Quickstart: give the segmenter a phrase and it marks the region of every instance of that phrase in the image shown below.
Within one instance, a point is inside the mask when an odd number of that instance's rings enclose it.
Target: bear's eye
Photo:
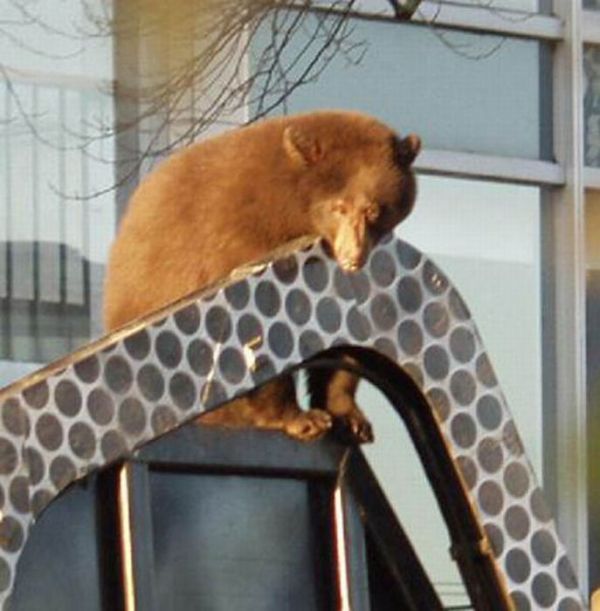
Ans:
[[[372,223],[376,222],[379,216],[380,212],[380,207],[375,204],[370,204],[365,211],[365,217],[368,223]]]

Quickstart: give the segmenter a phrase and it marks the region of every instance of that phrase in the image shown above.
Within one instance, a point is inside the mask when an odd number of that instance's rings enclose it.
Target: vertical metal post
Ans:
[[[335,489],[333,494],[334,518],[335,558],[338,596],[338,611],[351,611],[351,600],[347,543],[346,520],[342,486],[338,484]]]
[[[114,80],[115,84],[114,107],[114,122],[116,133],[116,190],[117,221],[121,218],[129,199],[139,180],[139,169],[140,139],[139,130],[140,42],[139,23],[133,21],[139,14],[139,7],[136,0],[115,0],[113,5],[115,28],[113,43],[114,47]]]
[[[91,319],[91,307],[90,266],[91,255],[90,240],[91,225],[90,204],[87,199],[82,199],[80,204],[82,207],[82,213],[80,229],[82,237],[81,257],[83,284],[83,302]],[[83,141],[87,140],[88,136],[88,109],[87,98],[90,94],[86,90],[79,91],[79,100],[81,121],[79,127]],[[80,158],[81,192],[83,197],[89,195],[89,177],[88,173],[89,165],[89,155],[81,153]],[[92,323],[88,332],[91,332]]]
[[[125,463],[120,469],[118,475],[118,513],[120,537],[120,544],[122,579],[124,598],[124,611],[135,611],[138,607],[135,595],[134,566],[133,541],[133,523],[130,479],[131,481],[131,463]]]
[[[14,131],[12,124],[12,94],[9,85],[5,83],[4,91],[5,103],[5,115],[9,123],[5,131],[4,152],[5,178],[4,191],[5,213],[6,224],[5,229],[6,242],[4,255],[5,259],[4,267],[6,272],[5,289],[2,293],[6,300],[6,307],[3,318],[2,336],[5,338],[3,342],[3,358],[12,359],[13,353],[11,303],[13,292],[13,255],[11,242],[13,238],[12,231],[12,186],[10,161],[11,157],[11,138]]]
[[[65,306],[68,302],[67,281],[67,226],[68,220],[66,196],[66,139],[65,131],[67,122],[66,117],[66,95],[65,88],[61,86],[58,90],[58,101],[59,111],[58,130],[58,152],[59,156],[58,171],[59,217],[59,277],[58,277],[60,300],[61,305]],[[68,321],[64,321],[65,327]]]
[[[33,228],[33,242],[32,246],[33,252],[33,294],[32,305],[30,309],[30,318],[31,340],[33,347],[32,351],[35,359],[41,360],[42,344],[40,335],[39,322],[41,299],[41,278],[40,255],[41,228],[43,221],[43,206],[41,206],[40,189],[40,142],[36,134],[31,134],[32,149],[31,172],[33,177],[32,184]],[[39,111],[39,89],[38,85],[32,85],[32,118],[38,117]]]
[[[154,557],[150,500],[147,465],[128,461],[118,471],[118,515],[120,536],[122,580],[124,597],[124,611],[157,611],[157,600],[155,592]]]
[[[554,0],[554,11],[565,23],[565,37],[556,47],[554,61],[554,146],[557,159],[565,171],[566,185],[551,192],[543,212],[545,282],[544,393],[544,409],[550,420],[548,428],[554,439],[547,437],[546,455],[554,452],[553,469],[545,472],[546,482],[553,482],[559,531],[567,547],[584,592],[588,592],[588,529],[586,443],[587,411],[586,397],[585,294],[584,192],[583,181],[583,108],[582,99],[583,73],[581,27],[581,2],[572,0]]]

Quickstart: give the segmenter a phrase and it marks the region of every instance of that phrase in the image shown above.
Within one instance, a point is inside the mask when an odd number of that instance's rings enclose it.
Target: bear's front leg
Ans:
[[[321,369],[316,369],[309,372],[308,377],[308,386],[312,408],[324,406],[334,418],[334,430],[344,439],[348,439],[353,442],[364,443],[372,442],[374,438],[371,424],[355,402],[355,395],[360,378],[355,374],[345,370]],[[343,357],[350,362],[355,363],[350,357]]]
[[[303,441],[312,441],[321,437],[332,427],[332,419],[330,414],[323,410],[313,409],[306,411],[301,410],[297,403],[295,387],[293,377],[289,375],[284,375],[215,410],[199,416],[199,421],[205,425],[232,428],[245,428],[250,427],[271,430],[279,430],[291,437]]]

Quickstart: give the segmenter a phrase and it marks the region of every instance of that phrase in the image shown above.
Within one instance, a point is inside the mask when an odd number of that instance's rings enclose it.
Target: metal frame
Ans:
[[[120,489],[121,498],[130,496],[135,518],[128,526],[132,540],[139,542],[139,549],[132,546],[128,552],[129,564],[137,570],[132,571],[130,605],[126,605],[126,611],[158,609],[158,598],[153,590],[147,588],[147,584],[155,580],[152,543],[152,525],[149,476],[152,472],[171,473],[188,473],[200,477],[204,475],[221,475],[260,476],[270,478],[289,478],[306,480],[312,496],[330,507],[319,531],[319,540],[323,539],[323,559],[330,577],[331,591],[321,593],[332,600],[350,600],[353,608],[363,608],[340,576],[355,568],[350,565],[351,561],[365,562],[362,558],[351,559],[343,568],[334,552],[333,537],[338,524],[333,511],[334,496],[340,489],[338,468],[344,463],[345,449],[327,443],[317,444],[312,451],[299,452],[289,440],[250,431],[236,432],[213,430],[195,426],[182,429],[143,449],[133,462],[125,463],[122,469],[130,473],[129,490]],[[344,532],[347,504],[345,500],[341,509],[342,556],[348,560],[347,540]]]
[[[448,529],[451,541],[451,554],[461,573],[474,609],[485,611],[508,611],[512,606],[505,582],[494,563],[494,554],[476,513],[464,494],[464,482],[448,460],[445,442],[439,431],[437,420],[420,388],[407,373],[395,369],[387,359],[376,353],[362,349],[343,348],[333,351],[334,358],[318,357],[309,367],[317,365],[335,369],[344,363],[343,356],[349,354],[361,365],[355,370],[383,392],[405,424],[429,480]],[[415,605],[416,609],[433,609],[430,604]],[[415,558],[406,557],[404,562],[409,562]],[[391,536],[398,535],[392,531]],[[414,590],[411,595],[416,596]]]
[[[231,474],[274,478],[289,477],[305,480],[315,491],[323,506],[329,507],[320,539],[325,546],[329,543],[326,563],[331,571],[331,606],[346,611],[371,608],[369,604],[368,545],[393,578],[385,599],[398,603],[403,609],[441,611],[443,607],[410,542],[360,450],[325,440],[300,448],[295,442],[275,434],[250,430],[230,431],[194,426],[183,428],[141,448],[133,459],[114,469],[112,477],[117,489],[117,503],[123,509],[117,517],[121,554],[120,560],[121,586],[113,601],[123,599],[125,611],[157,609],[154,568],[149,478],[151,472],[192,474],[198,476]],[[456,513],[470,514],[468,505]],[[475,583],[478,576],[471,572],[468,576]],[[427,446],[429,441],[422,437],[419,442]],[[414,404],[414,410],[423,408]]]
[[[565,183],[565,171],[560,165],[546,161],[459,152],[425,149],[415,161],[415,167],[419,173],[426,174],[502,182],[535,186],[560,187]]]
[[[346,467],[349,449],[324,441],[300,451],[290,440],[263,432],[249,431],[222,431],[195,426],[184,428],[142,449],[137,453],[135,462],[125,464],[122,468],[130,473],[128,494],[136,508],[132,513],[137,517],[129,526],[133,541],[146,538],[141,544],[149,549],[136,550],[132,547],[129,552],[131,566],[139,567],[132,581],[136,601],[144,600],[127,607],[127,611],[156,609],[157,599],[154,593],[147,590],[146,585],[154,579],[151,546],[146,537],[151,530],[148,478],[150,471],[192,473],[200,477],[204,474],[230,474],[254,476],[300,478],[319,488],[314,491],[329,508],[322,545],[329,543],[328,551],[332,590],[330,594],[339,609],[365,609],[360,597],[365,593],[366,579],[364,557],[348,546],[349,537],[355,535],[362,536],[359,516],[353,500],[346,495],[347,480],[353,476]],[[414,575],[423,577],[418,559]],[[349,574],[360,580],[359,584],[348,581]]]
[[[545,453],[546,467],[551,466],[545,480],[553,482],[559,527],[565,537],[571,557],[581,576],[582,590],[588,592],[588,538],[586,440],[587,411],[586,392],[584,205],[583,162],[583,62],[581,32],[582,16],[580,2],[561,1],[555,3],[555,10],[565,23],[565,38],[555,47],[554,66],[554,137],[557,159],[565,170],[566,182],[563,187],[549,192],[543,212],[545,219],[543,227],[545,244],[543,264],[546,270],[545,297],[552,306],[546,316],[544,334],[545,349],[543,403],[549,416],[545,431],[549,448]]]
[[[489,3],[489,7],[472,5],[434,0],[424,0],[413,16],[411,22],[417,24],[487,33],[501,34],[554,41],[560,40],[564,35],[563,21],[555,15],[494,8],[493,3]],[[394,13],[389,4],[375,0],[359,0],[355,4],[356,8],[354,13],[358,16],[373,19],[394,20]],[[325,0],[324,5],[329,3]]]

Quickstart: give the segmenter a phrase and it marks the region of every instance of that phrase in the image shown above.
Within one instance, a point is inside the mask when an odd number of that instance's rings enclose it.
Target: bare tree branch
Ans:
[[[142,62],[136,82],[116,81],[114,90],[105,93],[136,110],[115,124],[103,124],[100,118],[93,123],[88,118],[80,130],[64,127],[69,136],[69,146],[99,161],[114,163],[114,159],[100,159],[92,151],[94,143],[130,132],[144,135],[140,146],[121,147],[119,161],[127,165],[128,171],[106,190],[115,189],[138,173],[142,165],[196,139],[212,125],[249,109],[252,121],[285,107],[288,99],[298,88],[316,80],[338,55],[353,64],[360,62],[366,50],[366,42],[354,40],[351,16],[356,0],[227,0],[122,0],[116,13],[110,13],[108,0],[80,0],[85,21],[58,27],[43,20],[26,0],[9,0],[20,24],[39,28],[50,36],[62,36],[81,43],[90,38],[110,37],[117,45],[124,40],[136,40],[142,56],[154,58],[151,62]],[[29,115],[10,81],[11,70],[0,61],[0,77],[4,79],[15,108],[33,134],[47,146],[53,145],[37,128],[35,118]],[[390,2],[398,19],[408,20],[422,0],[381,0]],[[0,22],[0,36],[9,36],[14,44],[22,42],[15,33],[6,34]],[[27,48],[31,52],[46,54],[45,49]]]

